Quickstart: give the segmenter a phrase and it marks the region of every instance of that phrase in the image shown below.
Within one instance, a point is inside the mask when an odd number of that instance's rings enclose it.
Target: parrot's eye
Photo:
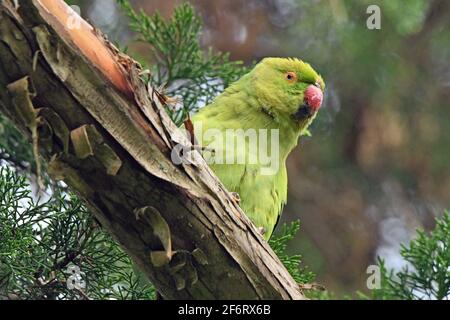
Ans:
[[[286,80],[291,83],[295,82],[297,80],[297,76],[295,72],[287,72],[285,75]]]

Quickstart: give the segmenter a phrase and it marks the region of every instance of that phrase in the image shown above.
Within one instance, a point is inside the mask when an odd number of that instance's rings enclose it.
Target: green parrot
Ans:
[[[229,191],[239,195],[241,208],[260,231],[266,240],[270,238],[287,200],[287,188],[288,178],[285,160],[297,144],[300,136],[306,133],[309,126],[315,118],[322,103],[325,86],[323,79],[309,64],[294,58],[265,58],[248,73],[232,84],[210,104],[203,108],[191,118],[197,145],[202,146],[203,155],[212,169]]]

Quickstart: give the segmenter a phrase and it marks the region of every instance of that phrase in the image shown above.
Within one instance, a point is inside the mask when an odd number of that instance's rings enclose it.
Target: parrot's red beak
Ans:
[[[321,89],[314,85],[309,85],[311,86],[308,86],[304,94],[304,102],[311,108],[313,112],[317,112],[321,106],[323,101],[323,93]]]
[[[323,98],[323,93],[320,87],[313,85],[309,85],[306,89],[304,93],[304,97],[302,105],[299,108],[294,114],[293,117],[299,121],[312,116],[318,111],[322,104]]]

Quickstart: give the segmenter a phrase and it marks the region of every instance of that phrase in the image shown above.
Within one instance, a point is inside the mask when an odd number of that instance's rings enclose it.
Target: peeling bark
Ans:
[[[149,90],[139,77],[141,70],[136,62],[114,49],[97,30],[87,30],[105,48],[115,65],[114,70],[102,68],[82,50],[62,24],[43,6],[49,1],[39,0],[19,1],[18,9],[14,7],[13,1],[3,0],[0,5],[0,111],[7,115],[30,139],[36,126],[40,156],[48,163],[49,173],[56,179],[62,179],[82,198],[102,225],[119,243],[165,298],[170,299],[304,299],[300,289],[276,256],[197,152],[193,152],[192,163],[175,166],[171,160],[171,151],[175,144],[190,146],[191,142],[176,127],[164,111],[164,98],[155,91]]]

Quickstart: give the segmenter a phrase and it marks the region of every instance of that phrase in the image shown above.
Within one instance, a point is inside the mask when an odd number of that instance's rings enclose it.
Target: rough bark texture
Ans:
[[[170,153],[175,144],[191,145],[163,111],[163,99],[155,92],[151,95],[139,77],[140,67],[131,59],[118,53],[103,39],[104,44],[116,59],[131,89],[128,94],[118,90],[96,66],[86,58],[58,24],[42,7],[38,0],[19,1],[19,7],[15,8],[12,0],[0,3],[0,108],[31,140],[34,131],[39,141],[39,154],[47,161],[50,174],[56,179],[62,179],[83,198],[101,224],[121,245],[166,299],[300,299],[304,298],[295,282],[270,248],[207,166],[196,151],[191,164],[177,166],[172,163]]]

